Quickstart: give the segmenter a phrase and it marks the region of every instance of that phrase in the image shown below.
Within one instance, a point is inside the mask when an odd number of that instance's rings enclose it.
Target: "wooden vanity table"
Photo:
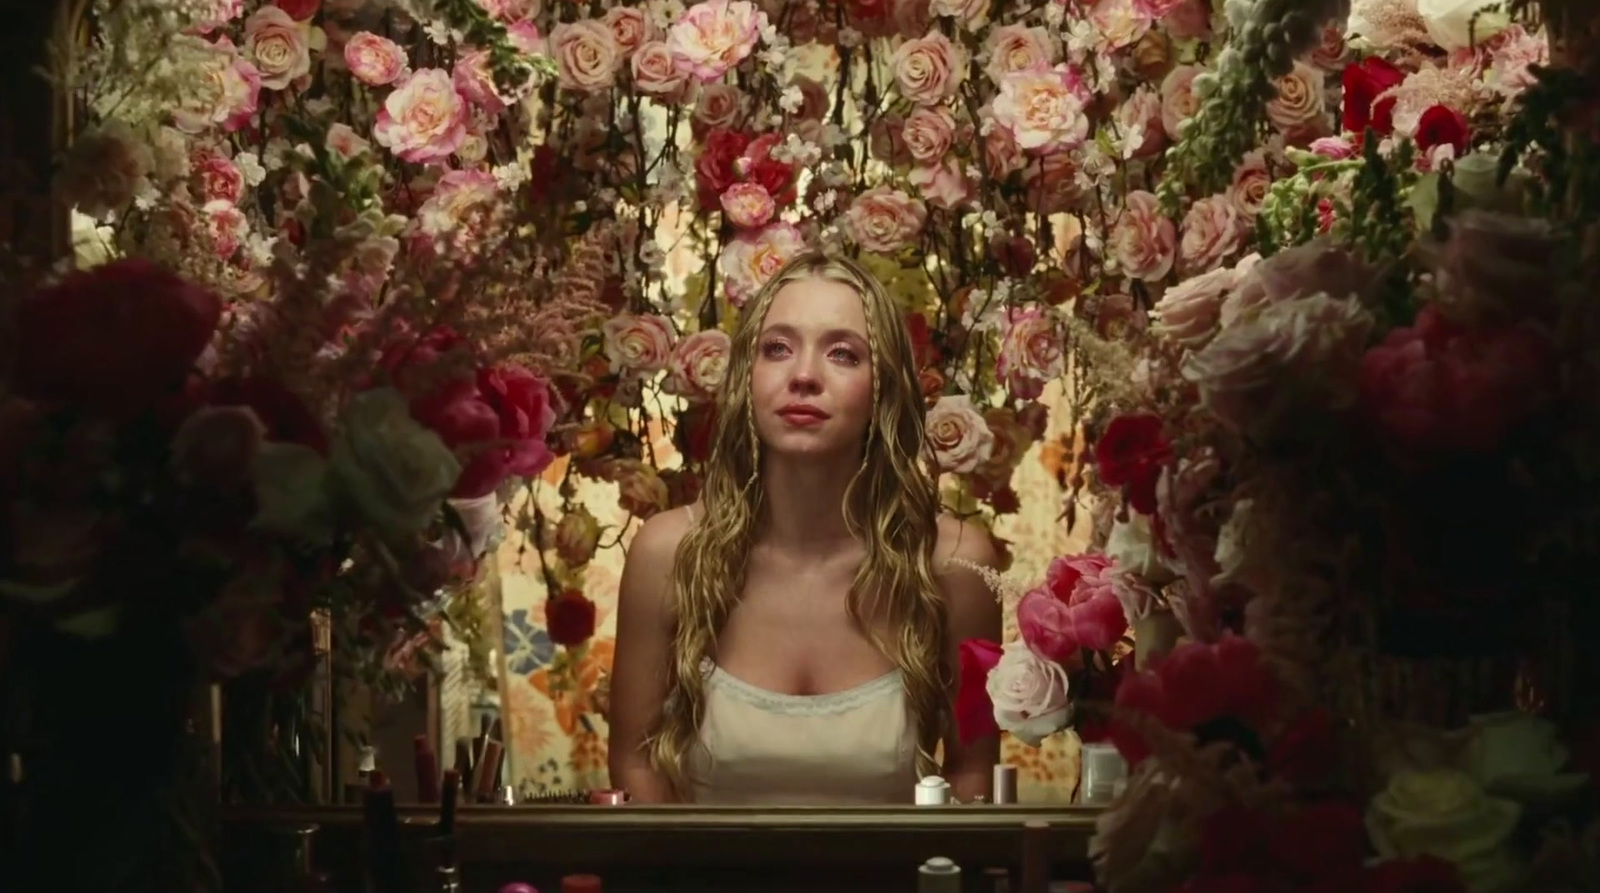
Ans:
[[[991,893],[995,885],[984,869],[1019,869],[1025,822],[1046,822],[1050,828],[1034,834],[1045,839],[1054,879],[1088,880],[1087,846],[1097,809],[990,805],[888,808],[723,808],[684,806],[477,806],[460,810],[455,844],[465,893],[494,893],[505,883],[523,880],[545,893],[557,893],[561,876],[577,873],[599,874],[608,893],[662,893],[693,890],[699,893],[814,893],[892,893],[915,890],[918,865],[935,855],[950,858],[962,867],[966,890]],[[319,807],[287,810],[229,812],[224,819],[226,889],[244,892],[261,873],[251,863],[291,828],[314,825],[315,860],[339,891],[358,889],[363,818],[357,807]],[[422,866],[437,814],[432,807],[400,807],[402,834],[420,893],[440,889]]]

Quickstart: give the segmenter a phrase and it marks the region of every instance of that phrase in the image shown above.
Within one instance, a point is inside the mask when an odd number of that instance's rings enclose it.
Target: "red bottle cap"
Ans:
[[[602,893],[602,883],[600,877],[590,874],[579,874],[564,876],[561,881],[561,893]]]

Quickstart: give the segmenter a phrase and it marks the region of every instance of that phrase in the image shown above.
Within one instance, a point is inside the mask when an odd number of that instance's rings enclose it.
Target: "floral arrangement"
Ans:
[[[1105,390],[1088,423],[1091,489],[1106,497],[1095,554],[1057,559],[1045,583],[1018,602],[1019,641],[1000,650],[975,642],[963,647],[964,728],[997,724],[1032,740],[1071,723],[1112,742],[1131,768],[1124,790],[1102,818],[1091,852],[1110,890],[1579,890],[1596,871],[1592,796],[1585,771],[1595,705],[1574,683],[1593,670],[1574,650],[1600,619],[1575,583],[1596,558],[1594,311],[1585,286],[1594,271],[1595,201],[1575,185],[1593,175],[1592,115],[1581,58],[1557,68],[1538,20],[1482,2],[1353,2],[1340,41],[1321,39],[1283,3],[1227,4],[1236,33],[1171,159],[1160,195],[1169,211],[1188,216],[1245,164],[1266,164],[1251,253],[1195,270],[1153,296],[1149,330],[1100,347],[1137,370],[1129,386]],[[1326,58],[1339,59],[1337,100],[1295,136],[1283,131],[1284,109],[1324,90],[1309,74]],[[1562,19],[1564,35],[1581,37],[1587,18]]]

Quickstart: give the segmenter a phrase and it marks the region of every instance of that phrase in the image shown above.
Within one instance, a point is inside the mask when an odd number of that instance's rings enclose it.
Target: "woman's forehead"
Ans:
[[[763,322],[763,329],[781,326],[804,330],[847,329],[865,334],[867,324],[865,307],[861,295],[850,284],[817,277],[807,277],[786,284],[774,295]]]

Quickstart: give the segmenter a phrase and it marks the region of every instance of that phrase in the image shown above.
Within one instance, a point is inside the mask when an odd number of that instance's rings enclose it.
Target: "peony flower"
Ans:
[[[667,366],[668,376],[663,386],[664,391],[698,401],[708,400],[713,397],[725,378],[731,343],[728,335],[719,329],[708,329],[693,334],[677,342]]]
[[[1131,278],[1149,281],[1161,280],[1170,272],[1175,261],[1177,236],[1176,227],[1161,211],[1159,199],[1149,191],[1137,190],[1126,195],[1122,212],[1113,229],[1108,247],[1125,274]]]
[[[1012,734],[1030,746],[1038,746],[1044,738],[1064,728],[1072,713],[1067,673],[1059,663],[1038,657],[1024,642],[1013,642],[1005,646],[998,661],[987,677],[986,690],[993,705],[995,721],[999,728]]]
[[[261,85],[269,89],[284,90],[295,80],[310,73],[310,54],[313,35],[311,26],[294,20],[287,12],[278,6],[263,5],[247,19],[245,25],[246,50],[261,76]]]
[[[628,372],[642,374],[655,373],[667,368],[672,354],[675,335],[670,321],[664,317],[650,314],[624,314],[608,320],[602,324],[604,350],[612,372]]]
[[[219,124],[227,133],[241,128],[256,115],[263,78],[253,63],[237,54],[232,45],[224,39],[211,46],[192,83],[192,90],[181,96],[172,111],[174,124],[185,133],[196,134]]]
[[[419,231],[424,235],[434,239],[444,238],[464,229],[471,230],[475,215],[495,209],[501,197],[500,186],[494,175],[486,171],[452,170],[441,177],[432,194],[417,210],[415,219]]]
[[[1151,28],[1153,20],[1142,8],[1141,0],[1093,0],[1089,7],[1088,18],[1103,49],[1114,52],[1123,50],[1136,44]]]
[[[894,50],[890,64],[898,91],[903,98],[917,105],[936,105],[955,93],[962,80],[966,64],[965,52],[940,32],[931,32],[925,36],[904,41]]]
[[[1045,29],[1038,27],[1029,27],[1014,23],[997,26],[990,31],[985,42],[985,49],[988,59],[985,72],[998,85],[1006,75],[1014,72],[1049,69],[1055,62],[1054,43]]]
[[[1079,555],[1055,558],[1050,564],[1044,584],[1026,593],[1017,605],[1016,615],[1021,637],[1031,651],[1042,659],[1063,663],[1076,659],[1082,649],[1108,651],[1116,645],[1128,628],[1128,620],[1115,590],[1115,567],[1105,555]]]
[[[439,69],[423,69],[415,72],[389,95],[378,113],[373,130],[376,141],[405,161],[422,164],[441,163],[462,146],[467,137],[469,120],[468,105],[456,90],[449,74]]]
[[[460,95],[488,114],[498,114],[506,108],[506,101],[499,95],[494,79],[489,50],[478,49],[465,52],[458,56],[452,72],[452,81]]]
[[[581,19],[571,22],[564,22],[554,27],[549,37],[551,50],[556,62],[560,83],[563,88],[593,93],[605,90],[612,86],[622,62],[622,53],[611,30],[603,21],[592,19]]]
[[[1234,204],[1228,195],[1224,194],[1200,199],[1191,206],[1183,219],[1177,255],[1177,265],[1181,275],[1190,276],[1215,269],[1242,244],[1246,233]]]
[[[724,283],[729,301],[736,307],[742,307],[779,268],[807,248],[805,238],[795,226],[784,222],[773,222],[758,231],[742,233],[725,244],[718,260],[718,269]]]
[[[339,437],[334,442],[330,467],[331,481],[381,536],[396,541],[422,532],[434,519],[461,472],[461,465],[439,436],[414,420],[404,398],[392,388],[379,388],[358,393],[350,399],[340,417]]]
[[[994,439],[983,416],[978,412],[967,395],[944,395],[928,412],[926,418],[926,432],[928,447],[933,461],[939,472],[971,473],[991,457]]]
[[[1071,150],[1082,144],[1089,134],[1089,124],[1080,79],[1069,67],[1061,65],[1051,69],[1018,71],[1008,74],[1001,80],[999,92],[990,108],[995,124],[1008,130],[1021,149],[1040,154],[1047,154]]]
[[[355,33],[344,45],[343,57],[353,77],[370,86],[387,86],[407,75],[409,66],[405,51],[391,39],[366,31]]]
[[[757,183],[742,182],[733,184],[722,192],[720,203],[727,218],[733,225],[742,229],[758,228],[766,224],[776,212],[776,206],[772,197],[764,187]]]
[[[854,200],[845,215],[845,227],[852,239],[865,250],[888,254],[896,252],[920,236],[927,219],[927,211],[923,203],[901,191],[881,185],[864,192]]]
[[[667,41],[677,61],[678,68],[702,83],[716,81],[749,56],[760,41],[762,33],[768,26],[767,15],[748,0],[704,0],[688,9],[670,28]]]

